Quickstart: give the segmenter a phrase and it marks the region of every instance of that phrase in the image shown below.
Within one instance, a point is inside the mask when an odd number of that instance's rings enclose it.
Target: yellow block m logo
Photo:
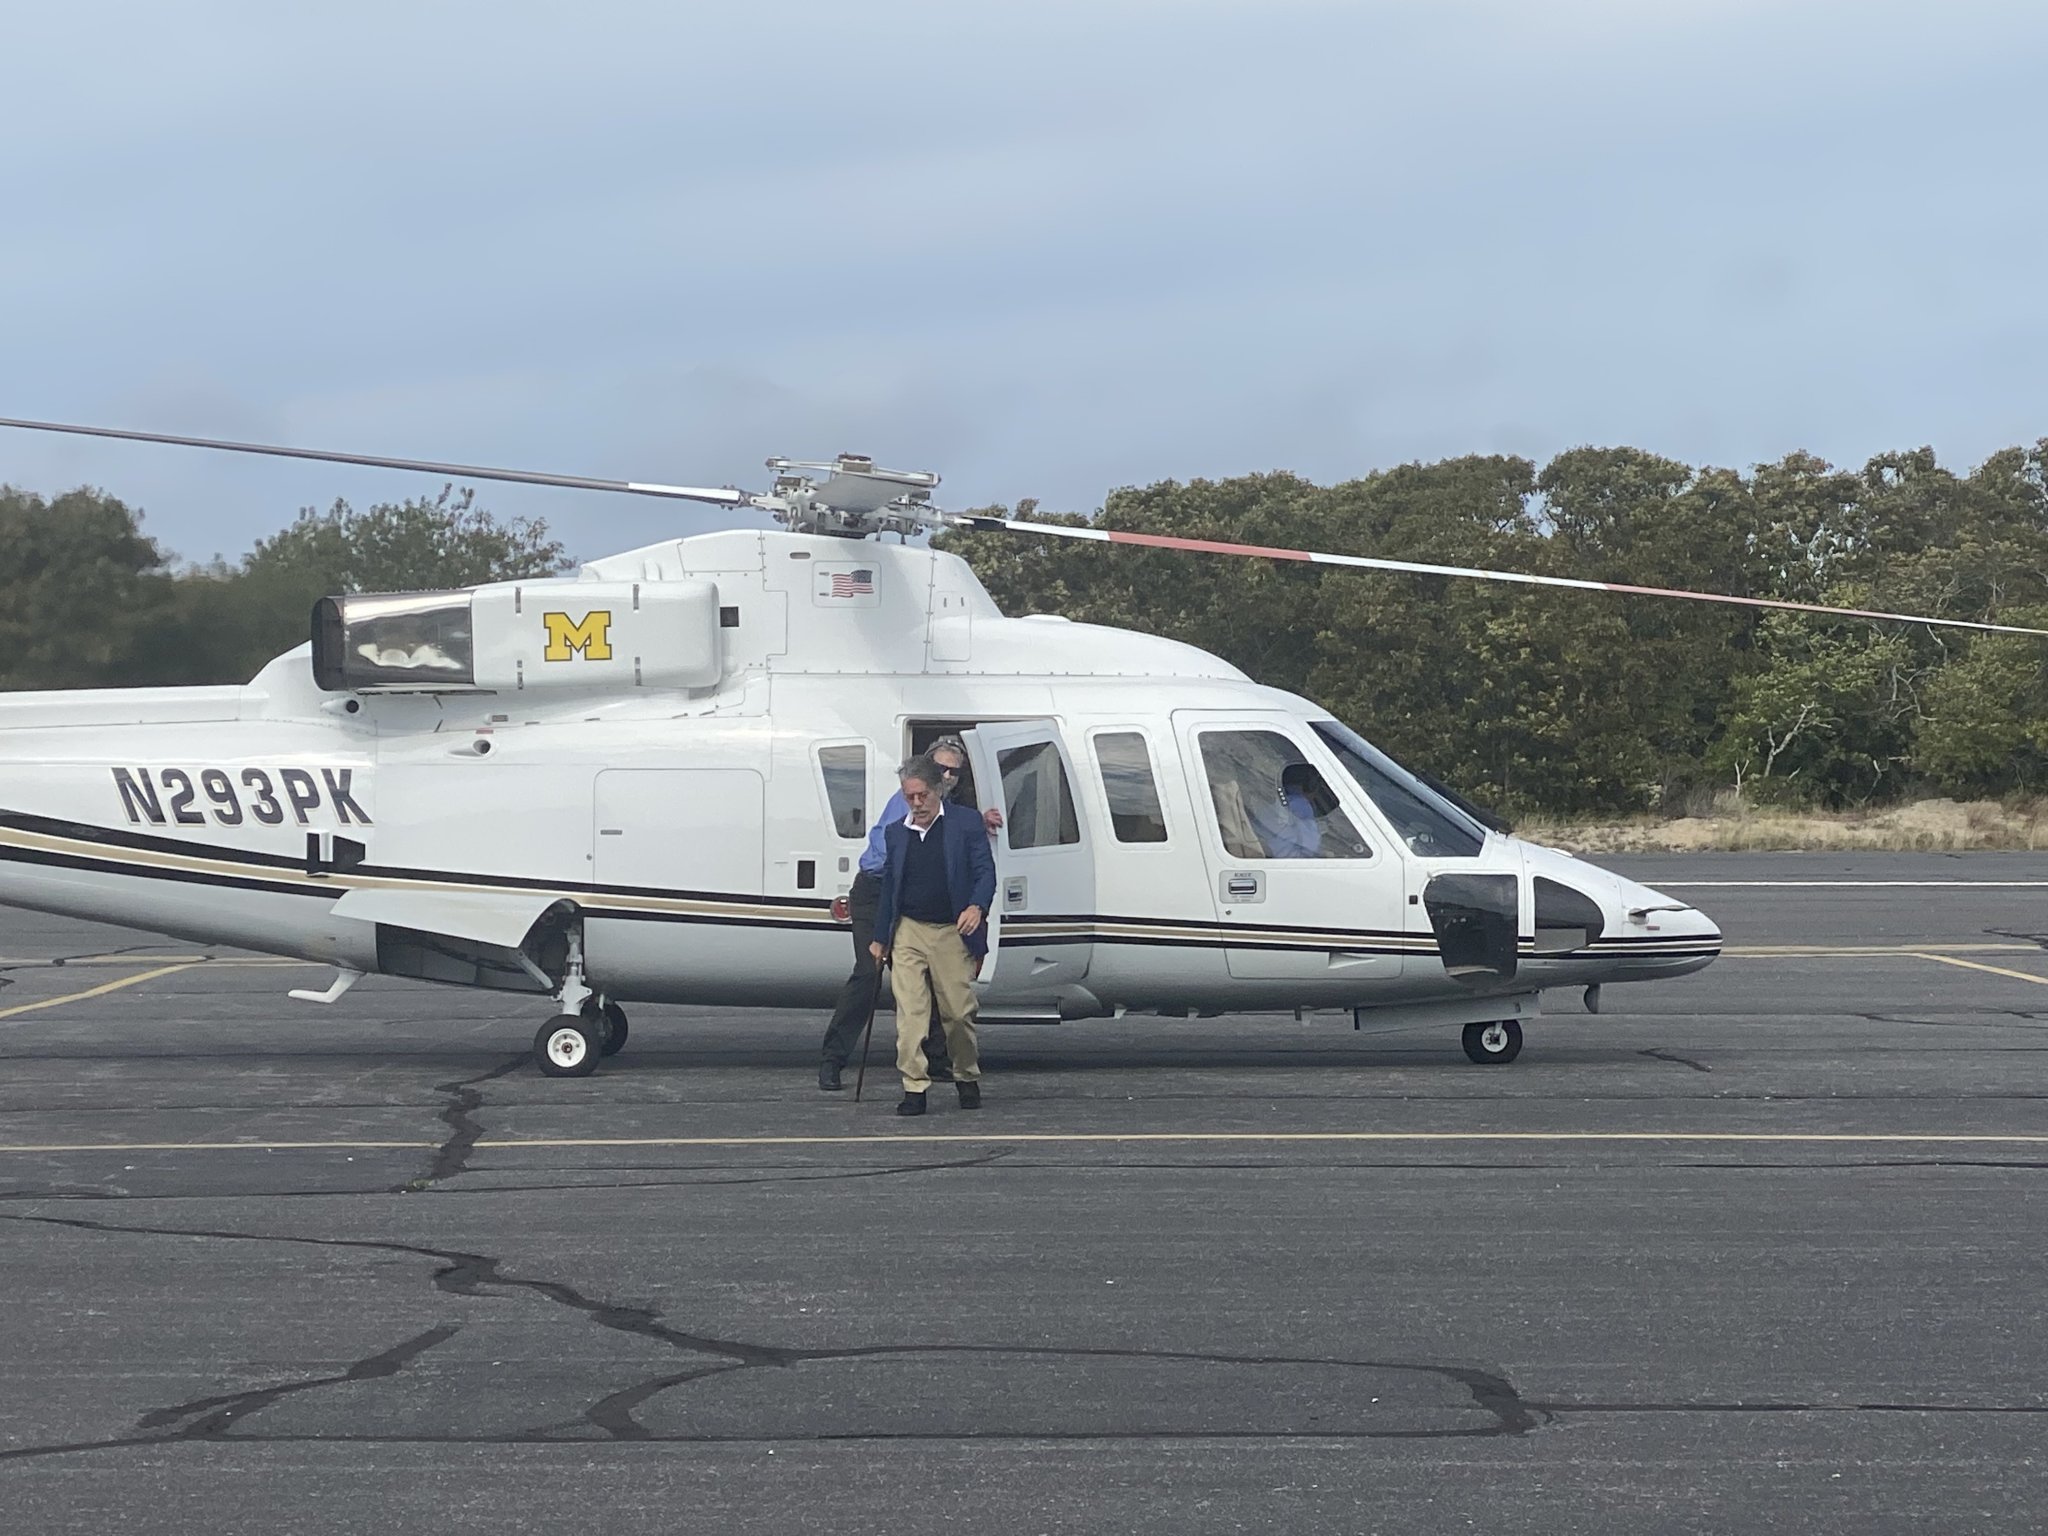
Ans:
[[[545,612],[543,616],[547,637],[543,660],[550,662],[571,660],[579,652],[588,660],[609,660],[613,656],[609,640],[609,628],[612,616],[608,609],[588,612],[580,621],[572,621],[567,612]]]

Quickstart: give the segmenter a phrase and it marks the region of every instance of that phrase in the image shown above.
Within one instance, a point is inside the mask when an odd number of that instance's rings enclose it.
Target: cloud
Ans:
[[[276,6],[42,7],[10,33],[11,114],[34,129],[0,143],[0,374],[5,412],[633,478],[759,482],[762,457],[856,450],[945,474],[950,497],[1092,507],[1115,484],[1283,467],[1331,480],[1411,457],[1626,441],[1684,458],[1741,464],[1805,445],[1841,462],[1922,440],[1961,460],[2045,430],[2048,395],[2029,344],[2048,324],[2033,257],[2047,234],[2036,161],[2048,114],[2033,77],[2048,14],[2014,5],[1452,0],[1436,4],[1066,2],[1005,7],[881,4],[358,6],[314,14]],[[87,478],[149,506],[156,533],[187,552],[236,551],[307,504],[416,494],[402,477],[5,437],[0,477],[47,490]],[[549,516],[583,554],[701,524],[669,507],[493,487],[488,505]]]

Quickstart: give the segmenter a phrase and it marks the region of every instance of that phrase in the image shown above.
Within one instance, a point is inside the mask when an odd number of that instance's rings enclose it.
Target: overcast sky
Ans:
[[[1409,459],[1628,443],[1694,462],[1746,465],[1804,447],[1841,463],[1927,442],[1956,464],[2048,433],[2047,5],[1976,0],[1441,0],[1351,4],[1290,0],[607,3],[95,4],[17,4],[3,18],[7,130],[0,132],[0,414],[626,478],[761,486],[763,457],[863,451],[892,466],[942,471],[942,503],[1094,508],[1115,485],[1286,468],[1329,482]],[[149,530],[185,556],[235,555],[307,503],[384,501],[439,488],[407,476],[0,432],[0,480],[47,493],[88,481],[147,509]],[[585,557],[731,518],[663,503],[505,487],[482,492],[494,511],[543,515]]]

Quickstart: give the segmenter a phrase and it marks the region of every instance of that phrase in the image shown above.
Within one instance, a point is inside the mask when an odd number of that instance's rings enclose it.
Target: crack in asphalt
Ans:
[[[467,1172],[467,1162],[483,1132],[474,1114],[483,1103],[482,1085],[520,1069],[531,1057],[523,1051],[498,1066],[474,1077],[436,1085],[436,1091],[450,1096],[437,1118],[449,1127],[449,1135],[436,1150],[426,1174],[397,1187],[397,1193],[424,1191],[441,1181]]]
[[[1870,1023],[1899,1024],[1942,1029],[1952,1028],[2007,1029],[2016,1027],[1989,1021],[1989,1015],[1999,1015],[2038,1024],[2040,1017],[2037,1013],[2020,1010],[1988,1010],[1968,1017],[1944,1019],[1933,1019],[1878,1012],[1857,1012],[1850,1016]],[[2031,1050],[2024,1047],[2008,1047],[2003,1049]]]
[[[20,970],[61,968],[72,962],[108,959],[129,955],[146,956],[153,951],[160,951],[172,948],[170,944],[161,941],[125,946],[110,950],[93,950],[74,954],[19,960],[0,966],[0,973]],[[194,964],[212,960],[217,957],[210,952],[193,957]]]
[[[596,1324],[714,1359],[633,1383],[596,1399],[577,1419],[506,1435],[236,1433],[254,1415],[286,1398],[348,1384],[391,1378],[460,1332],[460,1324],[444,1324],[407,1338],[336,1373],[194,1399],[143,1414],[129,1436],[0,1450],[0,1462],[180,1442],[564,1445],[594,1429],[615,1444],[756,1444],[794,1441],[1059,1442],[1260,1440],[1395,1440],[1518,1437],[1570,1417],[1646,1414],[1978,1414],[2030,1416],[2048,1415],[2048,1404],[2002,1404],[1806,1401],[1627,1401],[1524,1398],[1503,1373],[1446,1362],[1030,1345],[881,1344],[832,1348],[795,1348],[691,1334],[662,1323],[658,1311],[594,1299],[562,1281],[506,1275],[495,1257],[401,1242],[110,1224],[76,1218],[22,1215],[0,1219],[105,1234],[167,1236],[395,1253],[439,1261],[431,1281],[441,1291],[470,1297],[519,1290],[581,1313]],[[640,1421],[638,1413],[662,1394],[705,1380],[757,1368],[920,1357],[1124,1361],[1242,1366],[1305,1366],[1407,1373],[1458,1385],[1488,1422],[1459,1428],[954,1431],[858,1431],[804,1435],[657,1432]]]
[[[740,1364],[728,1363],[652,1378],[604,1397],[585,1410],[584,1419],[602,1429],[615,1440],[645,1441],[656,1438],[656,1433],[634,1418],[634,1411],[661,1394],[688,1383],[744,1369]],[[571,1424],[560,1427],[564,1431],[576,1427]]]
[[[1025,1345],[883,1344],[829,1348],[789,1347],[689,1333],[665,1324],[657,1310],[595,1299],[563,1281],[506,1275],[496,1257],[393,1241],[125,1225],[44,1215],[0,1215],[0,1221],[54,1226],[101,1234],[163,1236],[394,1253],[440,1261],[431,1282],[445,1293],[473,1297],[518,1290],[581,1313],[595,1324],[716,1361],[657,1376],[606,1394],[583,1411],[580,1421],[619,1441],[721,1438],[714,1436],[666,1436],[650,1430],[633,1415],[650,1400],[677,1387],[739,1370],[894,1358],[955,1357],[1133,1361],[1248,1366],[1316,1366],[1434,1376],[1462,1387],[1491,1422],[1468,1428],[1360,1431],[1349,1439],[1477,1438],[1526,1434],[1555,1417],[1543,1406],[1524,1402],[1506,1376],[1474,1366],[1450,1363],[1120,1348]],[[391,1375],[459,1330],[446,1324],[370,1357],[338,1375],[195,1400],[144,1414],[136,1428],[146,1430],[201,1414],[175,1433],[0,1450],[0,1462],[182,1439],[348,1439],[343,1436],[278,1437],[229,1433],[230,1427],[290,1394]],[[529,1432],[524,1440],[560,1440],[568,1425]],[[1250,1432],[1253,1438],[1291,1438],[1302,1432]],[[1092,1432],[1075,1438],[1114,1439],[1132,1436]],[[1197,1438],[1243,1438],[1247,1432],[1204,1434]],[[921,1436],[912,1438],[982,1438],[970,1434]],[[1001,1438],[1070,1438],[1056,1433]],[[437,1440],[463,1437],[368,1437]]]
[[[892,1178],[1007,1165],[1010,1172],[1026,1173],[1080,1169],[1084,1165],[1030,1158],[1014,1146],[963,1159],[857,1170],[761,1175],[474,1185],[430,1191],[441,1198],[635,1190],[715,1188]],[[1491,1172],[1498,1173],[1585,1172],[1587,1164],[1566,1160],[1454,1160],[1420,1156],[1407,1159],[1372,1158],[1348,1161],[1164,1160],[1086,1166],[1091,1173],[1121,1170],[1337,1172],[1366,1170]],[[1634,1160],[1627,1166],[1639,1170],[1838,1173],[1877,1169],[1938,1169],[1967,1168],[2034,1170],[2048,1168],[2048,1159],[2002,1158],[1933,1152],[1919,1156],[1862,1157],[1809,1161],[1687,1156]],[[225,1189],[194,1193],[49,1188],[0,1190],[0,1203],[60,1204],[73,1202],[170,1204],[238,1200],[360,1199],[412,1190],[378,1186],[300,1189]],[[683,1169],[679,1173],[709,1175],[739,1171],[732,1166]]]
[[[1712,1069],[1706,1065],[1692,1058],[1680,1055],[1663,1048],[1648,1048],[1637,1053],[1643,1056],[1687,1067],[1697,1072],[1710,1073]]]
[[[440,1325],[353,1364],[339,1374],[202,1398],[145,1413],[136,1423],[141,1430],[167,1427],[189,1418],[190,1422],[165,1438],[174,1439],[220,1438],[236,1421],[289,1396],[325,1387],[392,1377],[417,1358],[458,1334],[461,1325]]]
[[[1982,930],[1985,934],[2033,944],[2048,950],[2048,933],[2009,930],[1993,928]]]
[[[340,1373],[203,1398],[145,1413],[137,1422],[137,1429],[166,1431],[0,1451],[0,1461],[35,1458],[89,1451],[155,1446],[194,1441],[266,1441],[278,1437],[233,1435],[228,1430],[235,1424],[289,1396],[333,1386],[390,1377],[458,1333],[461,1325],[440,1325],[352,1364]],[[182,1418],[190,1421],[174,1428]]]
[[[501,1260],[491,1256],[398,1241],[237,1232],[228,1230],[127,1226],[78,1218],[22,1214],[0,1214],[0,1221],[57,1226],[98,1233],[182,1237],[237,1242],[268,1243],[399,1254],[440,1261],[443,1266],[432,1274],[433,1285],[446,1293],[476,1298],[488,1295],[490,1286],[535,1294],[558,1305],[583,1313],[600,1326],[651,1339],[666,1346],[736,1359],[748,1364],[787,1364],[788,1352],[776,1348],[689,1334],[660,1323],[658,1312],[591,1299],[564,1282],[500,1274]]]
[[[0,989],[17,984],[17,979],[11,972],[61,968],[71,961],[110,958],[147,949],[160,949],[168,946],[157,944],[128,946],[114,951],[91,951],[78,954],[34,959],[21,959],[0,965]]]
[[[0,1202],[68,1202],[72,1201],[176,1203],[190,1201],[358,1198],[399,1193],[430,1192],[440,1197],[679,1188],[718,1188],[748,1185],[836,1182],[906,1176],[988,1167],[1010,1160],[1021,1149],[1006,1147],[959,1159],[863,1169],[807,1171],[782,1174],[747,1174],[734,1178],[706,1177],[474,1185],[458,1189],[427,1186],[423,1179],[394,1188],[388,1185],[315,1189],[224,1189],[190,1193],[68,1188],[0,1190]],[[739,1173],[739,1165],[675,1170],[680,1174]],[[1441,1167],[1500,1168],[1500,1163],[1434,1163]],[[1413,1166],[1389,1162],[1385,1164],[1329,1164],[1331,1168],[1366,1166]],[[1021,1163],[1019,1167],[1040,1169],[1069,1166],[1051,1163]],[[1143,1164],[1198,1169],[1204,1164]],[[1272,1165],[1243,1163],[1216,1166],[1252,1168]]]

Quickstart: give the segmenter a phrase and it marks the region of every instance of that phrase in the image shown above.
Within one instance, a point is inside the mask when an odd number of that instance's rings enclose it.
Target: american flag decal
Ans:
[[[834,598],[847,598],[875,593],[872,569],[859,569],[849,572],[832,572],[831,577],[830,595]]]

